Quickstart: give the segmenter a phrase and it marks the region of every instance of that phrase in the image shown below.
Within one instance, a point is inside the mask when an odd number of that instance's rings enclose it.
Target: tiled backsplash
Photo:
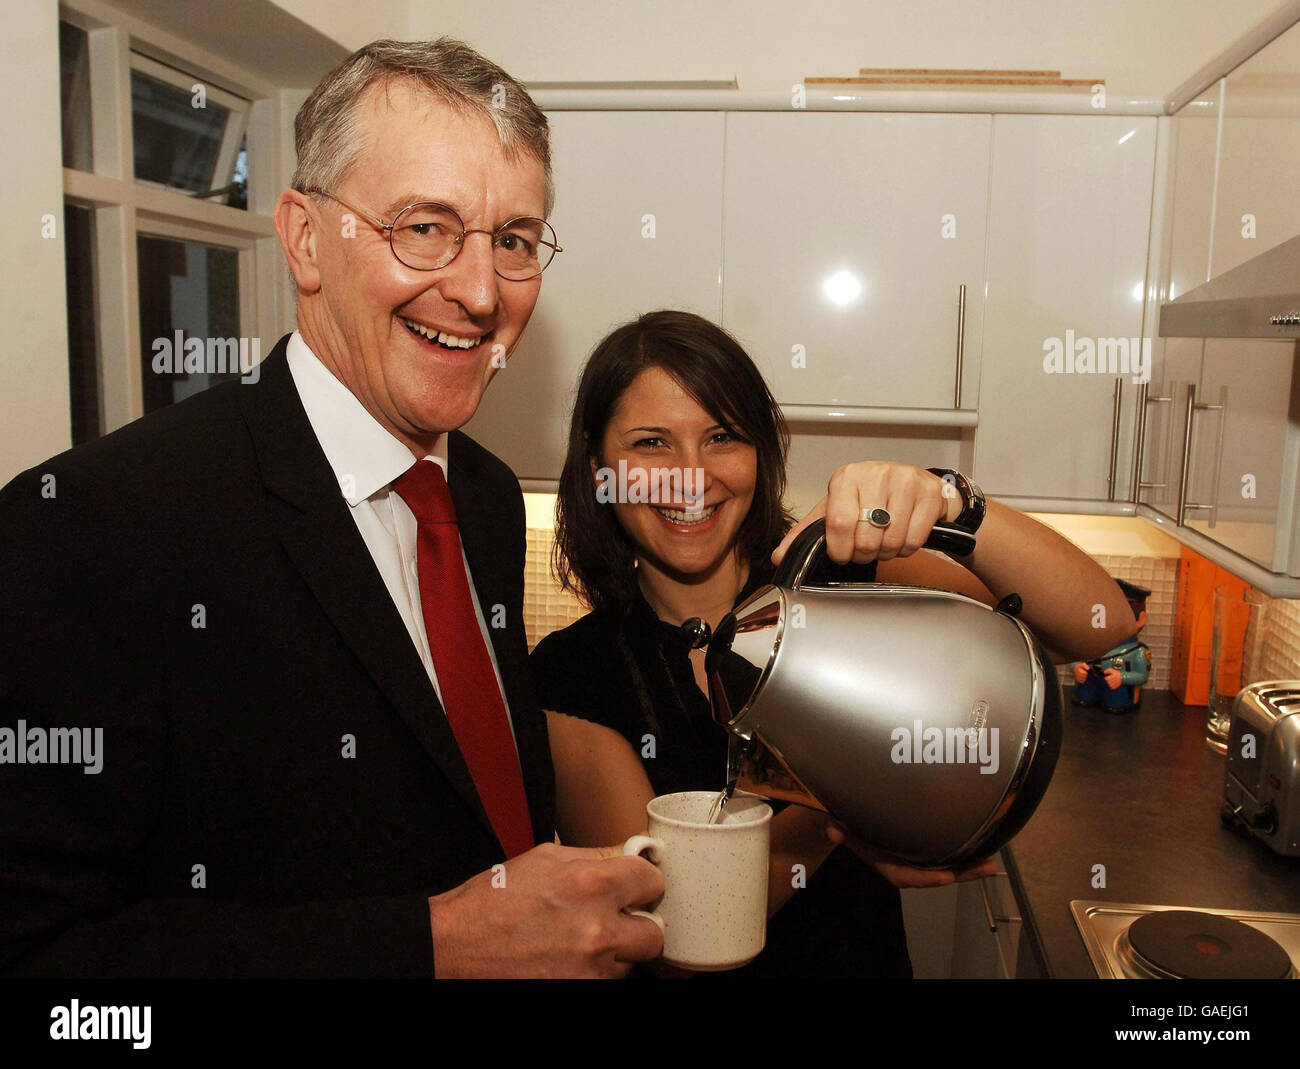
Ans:
[[[524,603],[525,624],[530,652],[541,639],[553,631],[561,629],[584,615],[587,610],[574,596],[561,589],[551,570],[550,562],[554,540],[554,531],[549,528],[529,527],[526,532],[527,538]]]
[[[1264,648],[1260,672],[1260,679],[1300,679],[1300,599],[1273,599],[1268,604],[1266,612]]]
[[[1174,620],[1177,602],[1178,559],[1174,557],[1133,557],[1096,555],[1092,558],[1113,578],[1126,580],[1152,592],[1147,601],[1147,623],[1138,636],[1151,650],[1151,671],[1146,687],[1154,689],[1168,689],[1174,632]],[[1074,682],[1071,664],[1058,666],[1058,675],[1069,699]]]

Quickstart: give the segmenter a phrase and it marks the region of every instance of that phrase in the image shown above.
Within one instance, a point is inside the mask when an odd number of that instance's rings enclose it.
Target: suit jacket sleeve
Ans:
[[[433,976],[433,953],[426,897],[418,895],[318,901],[268,909],[205,897],[201,889],[171,897],[144,897],[142,864],[168,798],[165,761],[170,725],[167,675],[158,668],[164,643],[155,601],[168,579],[165,562],[147,584],[139,580],[152,552],[151,531],[135,529],[127,489],[77,477],[77,463],[64,461],[25,473],[0,492],[0,729],[102,728],[102,769],[89,775],[84,764],[18,763],[12,752],[0,769],[0,973],[27,976],[267,976]]]

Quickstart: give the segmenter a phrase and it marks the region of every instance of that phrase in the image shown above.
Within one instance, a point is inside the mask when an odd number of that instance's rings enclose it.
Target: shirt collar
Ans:
[[[327,369],[311,350],[299,332],[295,331],[288,342],[287,359],[296,388],[310,422],[349,506],[354,507],[388,486],[408,470],[414,462],[412,453],[368,412],[355,395]],[[447,460],[447,433],[438,436],[434,450],[426,457],[438,463],[449,479]]]

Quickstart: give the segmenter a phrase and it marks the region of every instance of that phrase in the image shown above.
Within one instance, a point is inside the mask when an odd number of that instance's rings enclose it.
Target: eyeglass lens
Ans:
[[[403,263],[417,270],[431,270],[446,266],[455,258],[463,239],[464,229],[460,217],[447,206],[431,203],[412,205],[402,212],[394,222],[392,233],[392,250]],[[503,277],[523,280],[539,274],[549,263],[553,255],[554,234],[544,219],[520,218],[508,222],[493,234],[494,267]]]

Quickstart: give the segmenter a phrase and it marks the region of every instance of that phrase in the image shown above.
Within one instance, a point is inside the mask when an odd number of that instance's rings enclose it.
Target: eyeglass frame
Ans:
[[[539,217],[520,216],[510,219],[494,230],[466,228],[463,220],[456,210],[443,202],[429,201],[418,201],[405,206],[396,213],[392,224],[384,224],[382,216],[376,216],[345,201],[336,195],[316,187],[310,187],[299,191],[306,195],[320,195],[328,198],[359,215],[378,229],[386,232],[391,252],[396,260],[409,269],[419,271],[434,271],[443,269],[453,264],[464,247],[464,237],[474,233],[483,233],[492,238],[495,248],[495,237],[508,226],[522,219],[534,219],[545,224],[554,235],[554,229],[548,221]],[[447,262],[432,268],[415,267],[404,260],[397,254],[394,244],[396,224],[402,215],[414,208],[427,205],[444,209],[457,219],[461,227],[460,237],[456,241],[456,250]],[[552,248],[552,256],[538,273],[524,278],[511,278],[502,274],[494,265],[494,272],[505,281],[530,281],[540,276],[554,259],[554,254],[565,251],[560,244],[539,239],[539,243]]]

